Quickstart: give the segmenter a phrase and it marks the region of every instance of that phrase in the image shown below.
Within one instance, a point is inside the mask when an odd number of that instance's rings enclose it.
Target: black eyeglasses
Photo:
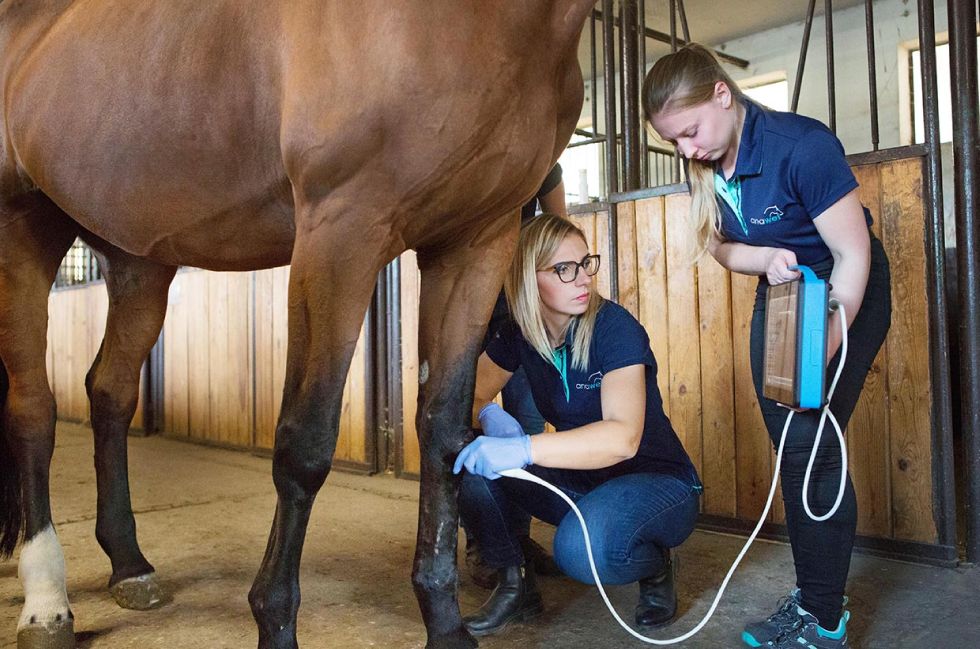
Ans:
[[[579,269],[583,270],[587,276],[593,276],[597,274],[600,264],[600,255],[586,255],[580,262],[570,261],[560,262],[547,269],[543,269],[541,272],[555,272],[563,283],[569,283],[574,282],[578,275]]]

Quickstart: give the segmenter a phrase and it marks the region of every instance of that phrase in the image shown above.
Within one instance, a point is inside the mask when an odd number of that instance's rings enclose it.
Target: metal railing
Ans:
[[[76,239],[62,261],[55,279],[54,288],[58,289],[83,285],[102,280],[103,277],[96,258],[91,248],[79,239]]]

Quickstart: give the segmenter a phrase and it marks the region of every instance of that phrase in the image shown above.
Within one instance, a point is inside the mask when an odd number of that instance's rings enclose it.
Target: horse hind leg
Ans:
[[[159,335],[166,311],[168,289],[177,269],[132,256],[104,242],[93,242],[106,283],[109,300],[105,334],[97,356],[86,377],[86,388],[91,406],[91,420],[94,438],[98,501],[97,505],[96,538],[112,563],[109,591],[119,606],[130,609],[143,610],[154,608],[168,601],[169,597],[157,580],[154,570],[139,548],[131,502],[128,477],[127,434],[137,406],[142,363]]]
[[[0,514],[0,556],[9,556],[21,537],[25,540],[19,558],[19,573],[25,597],[17,633],[19,649],[69,649],[74,646],[73,619],[67,595],[64,555],[52,522],[49,491],[49,469],[54,447],[56,406],[48,383],[45,362],[48,294],[62,257],[73,241],[77,227],[41,194],[34,194],[14,200],[0,198],[0,334],[0,359],[5,377],[0,386],[5,388],[0,415],[0,491],[3,510]]]

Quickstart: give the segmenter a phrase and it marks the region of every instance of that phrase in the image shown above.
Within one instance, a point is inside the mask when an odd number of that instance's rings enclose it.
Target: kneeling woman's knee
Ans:
[[[554,536],[553,547],[555,561],[564,574],[582,583],[591,585],[595,583],[589,562],[587,550],[579,520],[573,514],[566,516],[558,527]],[[611,557],[601,543],[602,536],[597,530],[589,529],[592,542],[592,552],[598,574],[603,583],[615,583],[617,571]]]

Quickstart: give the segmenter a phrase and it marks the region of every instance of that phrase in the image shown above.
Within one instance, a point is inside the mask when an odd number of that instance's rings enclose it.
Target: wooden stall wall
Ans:
[[[219,273],[191,270],[178,273],[172,285],[164,329],[164,431],[167,435],[222,446],[262,450],[272,449],[285,377],[289,267],[246,273]],[[362,330],[345,386],[335,463],[363,470],[373,469],[373,456],[367,448],[365,350]]]
[[[108,309],[108,297],[103,281],[92,284],[56,290],[50,293],[48,303],[48,321],[46,363],[49,381],[57,403],[57,417],[62,420],[86,423],[90,421],[90,410],[84,382],[86,374],[91,366],[102,342]],[[131,426],[135,429],[143,429],[143,403],[140,399]]]
[[[717,519],[758,520],[768,495],[775,458],[755,397],[748,356],[749,331],[757,278],[729,273],[708,257],[691,265],[686,222],[690,198],[685,194],[673,194],[617,204],[620,302],[643,322],[658,363],[658,382],[668,414],[706,484],[702,512]],[[891,261],[894,312],[889,336],[873,366],[847,431],[850,467],[859,503],[859,535],[931,544],[937,542],[937,529],[932,515],[931,398],[928,350],[929,328],[926,286],[922,158],[912,158],[855,167],[862,200],[875,217],[874,232],[883,242]],[[417,339],[418,275],[412,252],[402,256],[402,278],[403,472],[418,472],[415,412],[417,393]],[[604,256],[597,286],[607,296],[609,287],[608,213],[596,212],[572,216],[589,238],[590,248]],[[769,520],[777,524],[785,521],[779,490]]]
[[[775,459],[757,404],[749,368],[748,341],[756,278],[728,273],[709,257],[692,266],[688,261],[685,219],[689,203],[687,194],[673,194],[618,205],[621,300],[646,326],[660,367],[659,381],[669,415],[705,482],[704,514],[749,521],[758,518],[767,497]],[[891,260],[893,313],[890,335],[871,368],[863,393],[847,429],[850,469],[859,500],[859,535],[932,544],[938,540],[933,511],[931,388],[928,352],[929,327],[924,235],[925,209],[922,200],[923,174],[921,157],[855,167],[861,199],[875,217],[873,231],[882,241]],[[785,518],[778,499],[769,520],[780,524]]]

